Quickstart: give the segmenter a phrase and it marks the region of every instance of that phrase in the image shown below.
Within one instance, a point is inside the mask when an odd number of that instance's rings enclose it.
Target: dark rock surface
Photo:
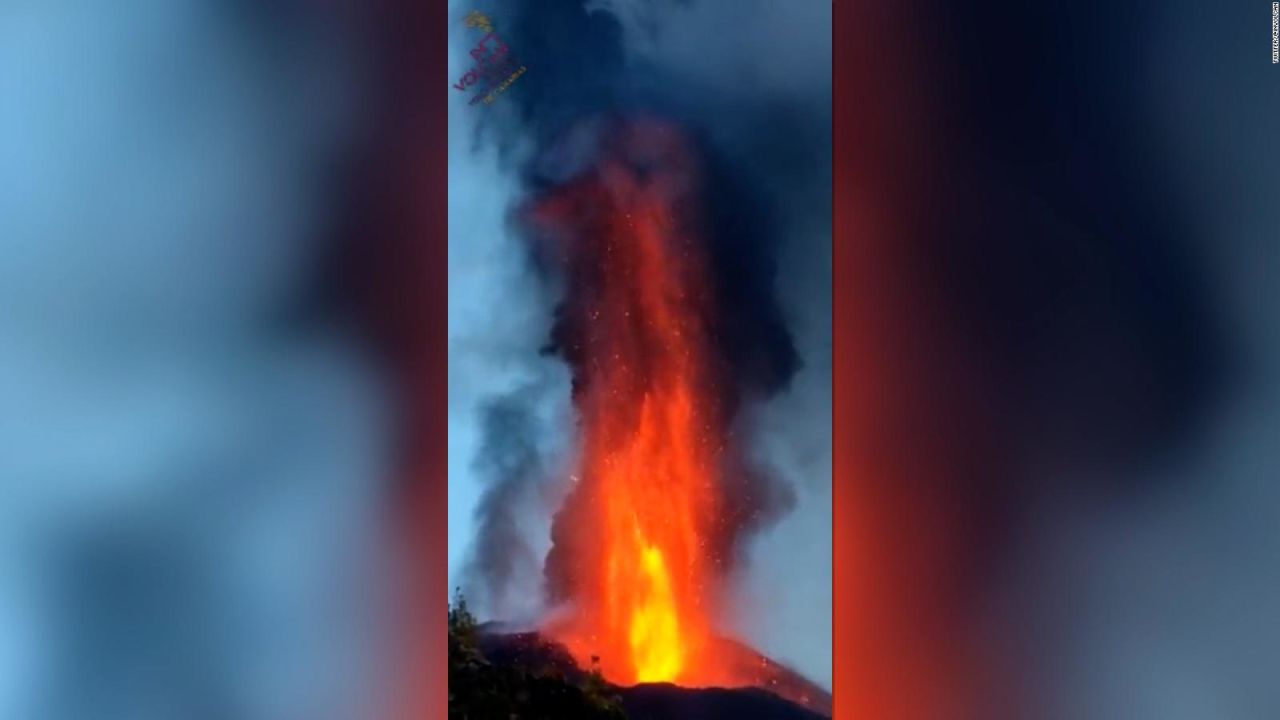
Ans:
[[[689,688],[663,683],[614,688],[631,720],[823,720],[831,716],[831,695],[824,690],[786,668],[765,658],[746,646],[726,639],[727,656],[737,661],[749,661],[765,669],[761,684],[765,687],[783,688],[783,692],[807,700],[803,705],[762,687],[730,688]],[[480,650],[491,663],[502,665],[517,665],[539,673],[554,673],[574,682],[582,682],[587,676],[564,647],[534,632],[505,632],[501,625],[491,624],[482,627]]]

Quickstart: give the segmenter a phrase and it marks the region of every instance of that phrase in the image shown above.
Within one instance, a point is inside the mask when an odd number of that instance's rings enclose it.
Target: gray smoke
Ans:
[[[538,587],[545,547],[536,540],[540,529],[545,537],[545,523],[539,523],[537,509],[544,505],[545,493],[557,486],[556,461],[547,450],[545,436],[552,431],[538,414],[538,407],[548,405],[548,400],[538,396],[547,386],[530,385],[489,401],[480,411],[479,433],[482,439],[474,464],[475,474],[485,486],[475,511],[475,536],[463,575],[463,592],[490,616],[510,622],[533,622],[543,609],[540,593],[528,591]]]

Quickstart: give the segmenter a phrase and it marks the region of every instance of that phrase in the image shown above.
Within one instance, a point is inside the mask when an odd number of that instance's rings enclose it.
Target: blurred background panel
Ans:
[[[856,666],[874,671],[895,654],[968,659],[892,666],[902,684],[946,709],[902,717],[1161,718],[1264,718],[1280,712],[1273,676],[1280,626],[1271,618],[1280,586],[1280,452],[1276,443],[1280,402],[1280,329],[1273,278],[1280,265],[1275,208],[1280,193],[1280,145],[1272,138],[1280,97],[1280,71],[1270,60],[1270,3],[924,2],[847,4],[848,26],[854,99],[844,116],[856,129],[837,143],[837,205],[849,207],[857,233],[838,269],[861,280],[850,294],[870,310],[837,301],[837,374],[891,357],[895,371],[874,416],[853,407],[845,417],[868,418],[859,436],[837,426],[855,466],[876,471],[855,479],[852,517],[868,519],[852,536],[866,542],[898,538],[897,551],[852,549],[836,556],[865,558],[888,591],[910,600],[884,612],[890,630],[848,638]],[[979,689],[971,699],[953,691],[958,675]],[[841,329],[861,343],[841,358]],[[862,317],[871,311],[893,319],[887,329]]]
[[[404,139],[388,129],[389,107],[422,118],[420,93],[407,89],[402,68],[410,39],[419,45],[428,24],[415,22],[392,34],[398,4],[128,0],[112,3],[18,1],[0,6],[0,717],[42,720],[188,718],[298,719],[380,717],[389,709],[388,669],[394,659],[384,622],[392,605],[389,500],[400,496],[409,426],[404,421],[405,316],[422,318],[423,301],[408,291],[394,313],[374,300],[382,268],[417,222],[391,180],[422,155],[420,144],[388,163],[386,149]],[[377,192],[362,191],[371,175],[382,182]]]

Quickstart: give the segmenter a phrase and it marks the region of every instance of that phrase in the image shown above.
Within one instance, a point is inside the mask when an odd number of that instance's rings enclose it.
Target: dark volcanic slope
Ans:
[[[684,688],[666,684],[654,684],[617,689],[630,720],[826,720],[827,716],[819,714],[763,690],[752,688],[727,689],[713,688]]]
[[[781,666],[770,662],[762,679],[763,683],[815,689],[808,708],[761,688],[688,688],[667,684],[653,684],[614,688],[632,720],[823,720],[830,717],[830,695]],[[503,634],[495,624],[482,627],[481,651],[490,662],[501,665],[517,665],[536,672],[553,672],[575,682],[581,682],[586,676],[562,646],[534,632]],[[736,642],[726,641],[726,658],[751,657],[755,663],[763,657]]]
[[[579,684],[587,676],[578,666],[568,651],[561,645],[545,639],[538,632],[508,633],[493,630],[494,624],[481,625],[480,650],[488,661],[497,665],[518,666],[537,672],[552,672]]]

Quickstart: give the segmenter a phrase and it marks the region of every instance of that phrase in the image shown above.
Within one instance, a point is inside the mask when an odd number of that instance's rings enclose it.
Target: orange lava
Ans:
[[[548,628],[586,667],[595,656],[605,677],[617,683],[674,682],[686,685],[738,685],[707,654],[719,589],[711,539],[717,510],[717,473],[723,437],[710,391],[707,346],[710,308],[688,200],[695,191],[693,165],[678,134],[667,126],[635,125],[623,132],[618,148],[588,176],[541,203],[534,213],[552,223],[572,225],[565,258],[581,296],[570,299],[580,314],[573,349],[579,369],[574,398],[580,420],[580,453],[575,485],[557,519],[567,535],[555,539],[570,546],[572,585],[568,617]]]

